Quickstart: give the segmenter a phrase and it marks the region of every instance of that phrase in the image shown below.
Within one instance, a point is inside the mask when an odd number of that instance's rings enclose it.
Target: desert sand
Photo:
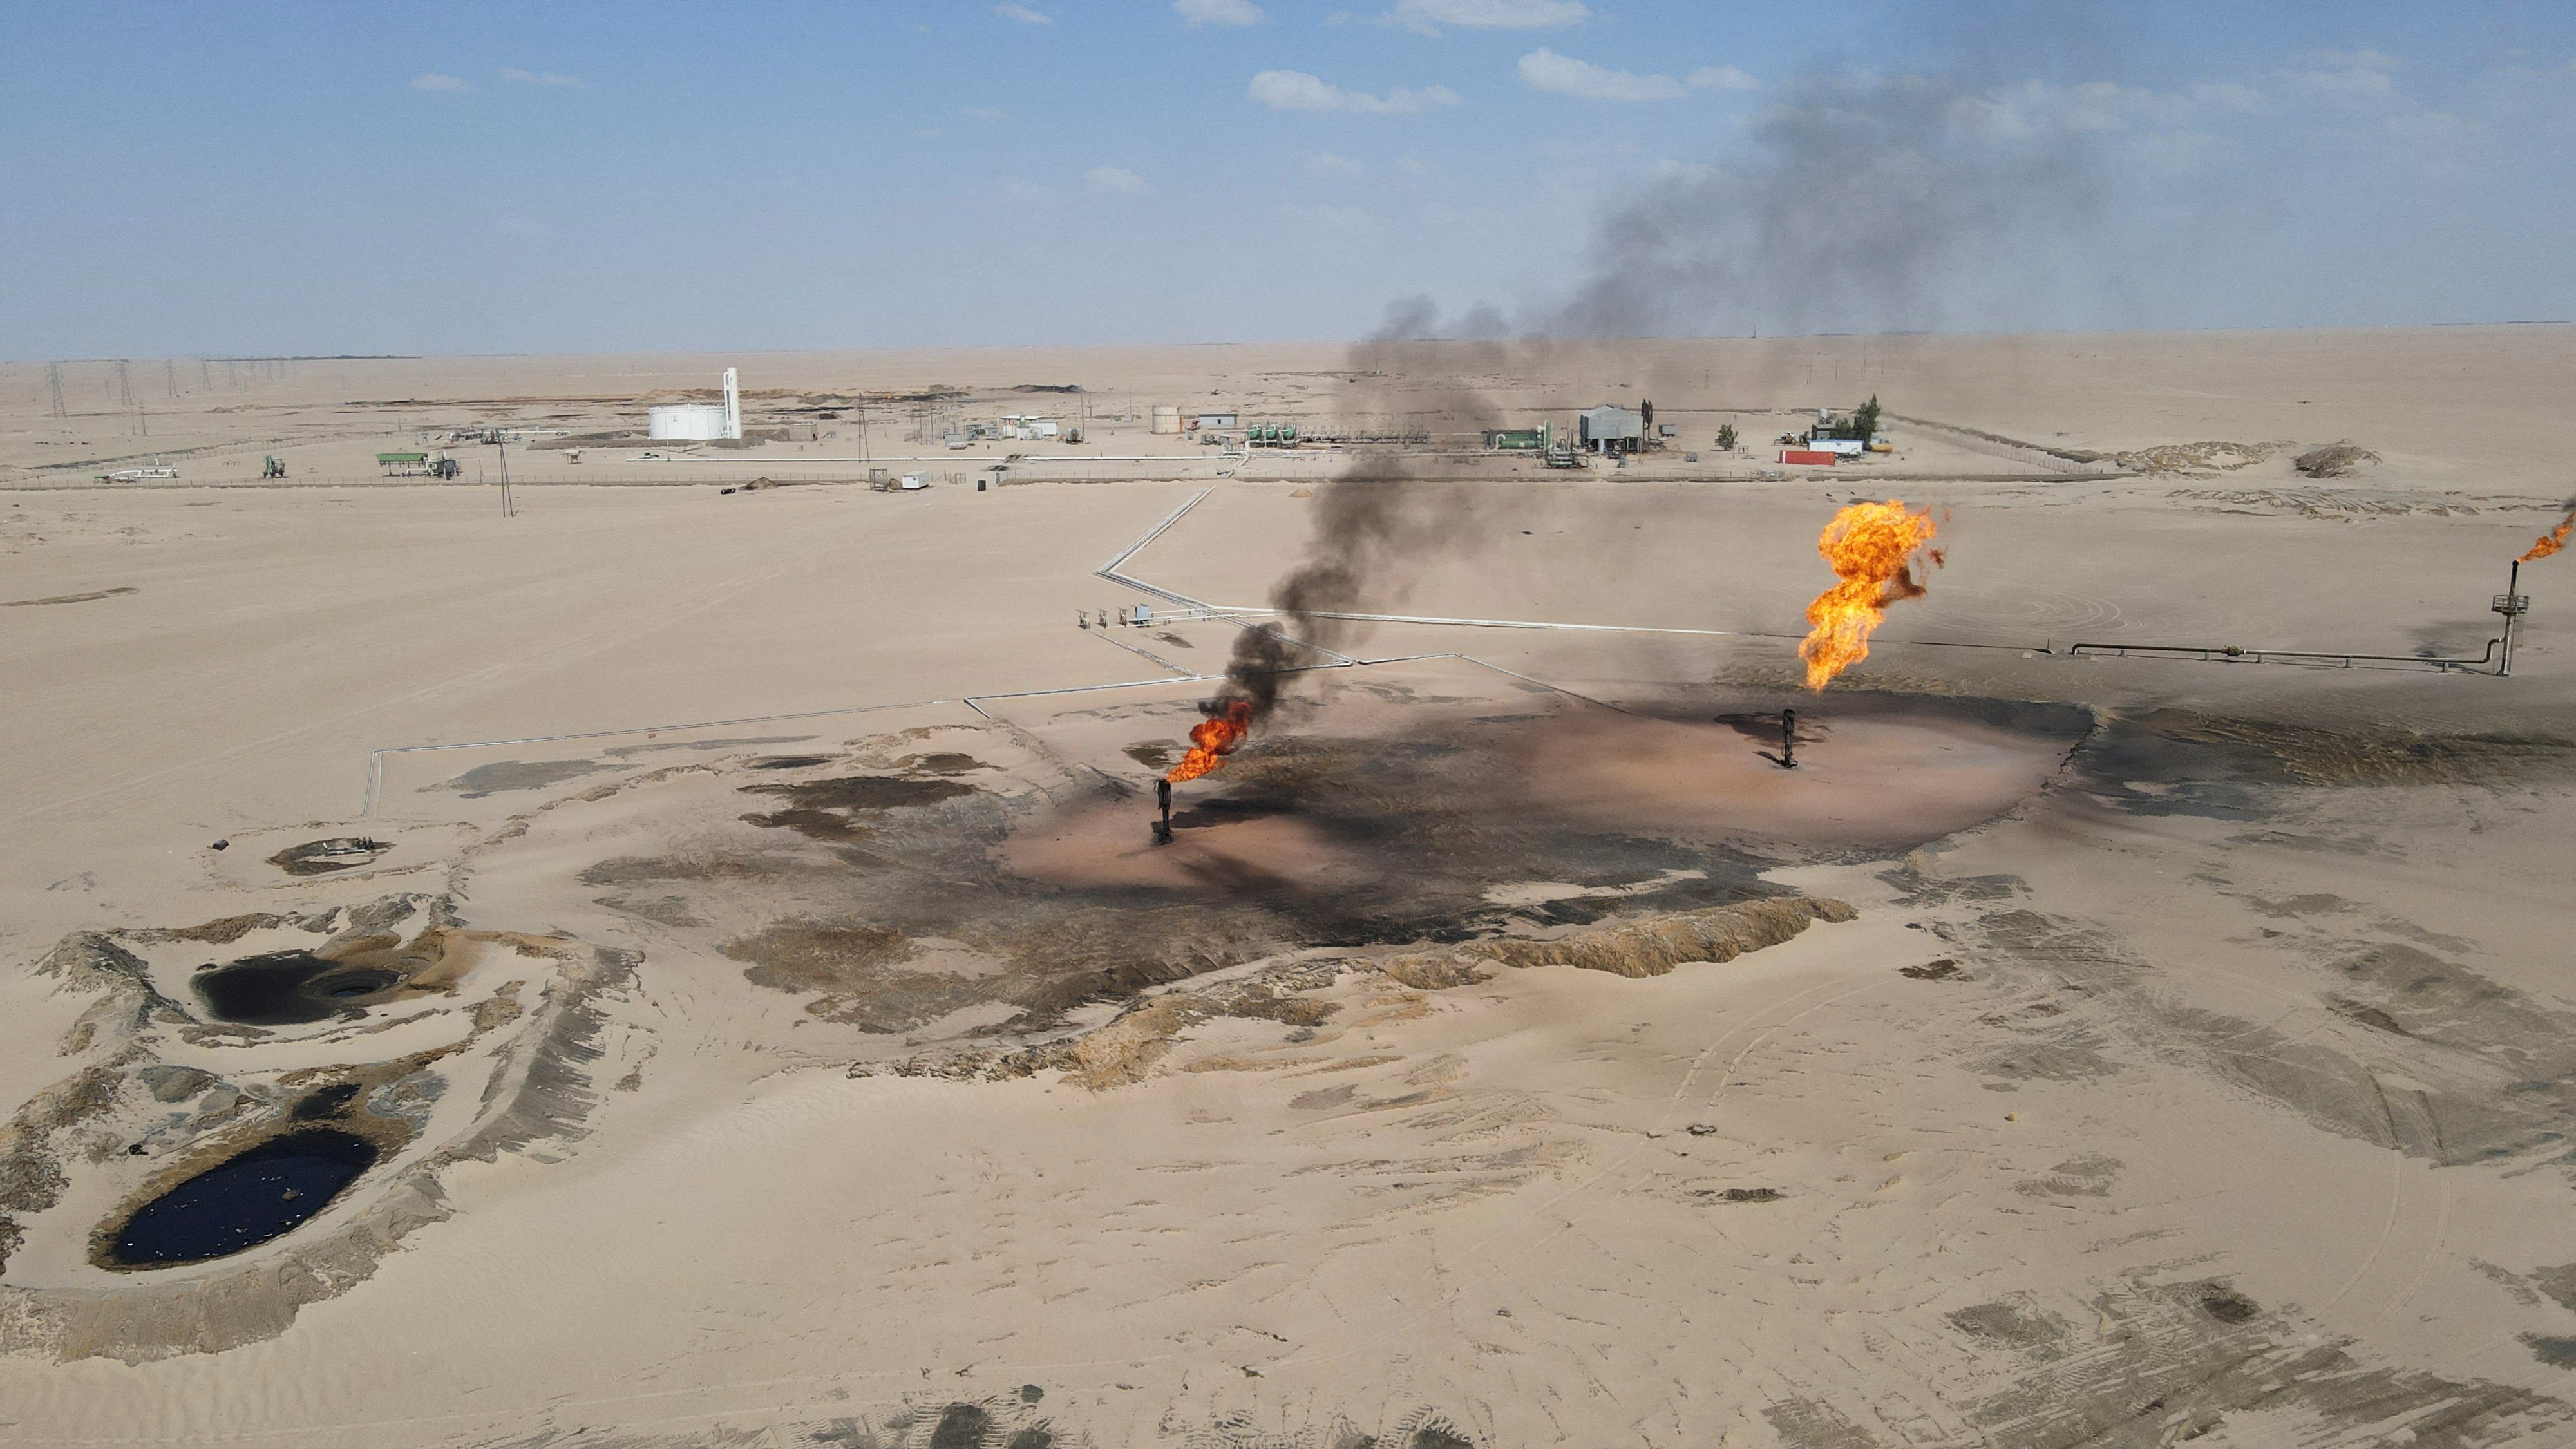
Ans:
[[[39,1444],[1309,1446],[2576,1444],[2576,1045],[2567,870],[2576,853],[2576,553],[2522,567],[2530,607],[2509,678],[2482,667],[2508,563],[2565,512],[2576,328],[1718,341],[1546,349],[1269,347],[138,364],[113,403],[105,364],[66,364],[67,416],[53,416],[43,366],[0,366],[0,1142],[0,1442]],[[1352,610],[1418,622],[1339,622],[1243,749],[1177,794],[1173,846],[1150,844],[1151,789],[1337,487],[1395,490],[1423,526]],[[1229,451],[1149,431],[1152,406],[1455,431],[1460,394],[1513,421],[1650,396],[1681,436],[1629,466],[1561,471],[1455,448],[1387,471],[1347,448]],[[1934,511],[1946,560],[1846,677],[1810,693],[1794,653],[1836,508],[1891,497]],[[238,1250],[143,1260],[182,1183],[289,1140],[355,1170],[255,1194],[294,1225]],[[744,369],[750,444],[644,460],[643,407],[705,392],[724,364]],[[1770,435],[1875,393],[1898,451],[1822,471],[1771,462]],[[939,444],[938,420],[1015,411],[1088,422],[1086,442]],[[379,477],[376,452],[448,448],[458,480]],[[2293,458],[2346,439],[2373,455],[2340,477],[2305,477]],[[1800,769],[1773,763],[1780,709],[1801,712]],[[871,491],[869,467],[924,474],[920,492]]]

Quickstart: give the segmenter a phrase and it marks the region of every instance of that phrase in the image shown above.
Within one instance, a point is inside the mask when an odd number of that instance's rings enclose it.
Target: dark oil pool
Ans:
[[[300,1129],[271,1139],[182,1182],[136,1211],[119,1230],[108,1256],[119,1266],[150,1267],[200,1262],[233,1254],[283,1235],[326,1208],[338,1194],[376,1162],[380,1149],[363,1138],[336,1128]]]
[[[402,974],[377,967],[344,966],[299,949],[247,957],[225,965],[200,968],[190,982],[212,1015],[226,1022],[264,1026],[306,1024],[350,1013],[403,982]]]

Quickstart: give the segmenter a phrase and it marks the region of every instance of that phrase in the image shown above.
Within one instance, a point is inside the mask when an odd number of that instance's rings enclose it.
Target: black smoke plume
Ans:
[[[1433,418],[1453,441],[1496,420],[1493,405],[1465,379],[1502,373],[1544,377],[1566,348],[1605,339],[1775,332],[1953,330],[2045,325],[2071,296],[2098,296],[2115,287],[2110,249],[2101,245],[2124,111],[2155,99],[2113,87],[1929,77],[1824,75],[1796,81],[1757,122],[1742,160],[1661,187],[1606,216],[1589,242],[1585,278],[1558,299],[1529,308],[1515,339],[1498,309],[1482,304],[1446,324],[1426,296],[1394,302],[1378,335],[1352,349],[1346,411]],[[1317,494],[1317,528],[1306,556],[1272,591],[1276,623],[1240,636],[1220,699],[1249,699],[1257,723],[1277,706],[1290,671],[1323,658],[1299,641],[1339,650],[1359,630],[1338,614],[1386,609],[1413,562],[1480,546],[1496,522],[1490,509],[1471,524],[1455,487],[1426,484],[1427,458],[1397,452],[1364,453]],[[2014,63],[2039,74],[2066,54],[2042,55],[2017,25]]]

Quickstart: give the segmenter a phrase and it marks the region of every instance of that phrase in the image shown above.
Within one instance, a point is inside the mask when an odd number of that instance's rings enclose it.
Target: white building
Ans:
[[[721,405],[703,404],[683,404],[652,407],[649,411],[648,434],[653,440],[704,441],[720,439],[740,439],[742,435],[737,369],[727,368],[723,378],[724,401]]]

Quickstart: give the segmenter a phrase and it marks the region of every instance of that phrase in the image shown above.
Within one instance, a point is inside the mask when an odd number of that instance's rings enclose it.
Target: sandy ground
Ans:
[[[2075,642],[2476,656],[2509,558],[2559,516],[2576,330],[2510,328],[2333,334],[1676,344],[1560,353],[1549,376],[1477,375],[1506,412],[1645,395],[1690,427],[1880,394],[1913,452],[1874,476],[1761,478],[1760,459],[1561,475],[1471,461],[1408,490],[1439,545],[1369,587],[1368,612],[1696,631],[1663,633],[1390,624],[1346,631],[1274,730],[1180,800],[1181,844],[1145,845],[1150,781],[1237,632],[1159,598],[1152,628],[1076,628],[1075,615],[1146,599],[1091,572],[1199,497],[1126,571],[1188,600],[1254,607],[1299,555],[1332,455],[1232,468],[1141,430],[1151,404],[1190,397],[1319,418],[1348,402],[1340,352],[1307,348],[295,363],[155,410],[148,443],[87,372],[54,419],[39,367],[0,367],[0,960],[1,1443],[1379,1445],[2576,1444],[2576,1250],[2564,1143],[2576,1114],[2576,993],[2566,981],[2576,559],[2525,566],[2533,610],[2513,675],[2085,657]],[[1087,385],[1115,447],[1186,460],[889,496],[857,487],[579,486],[535,472],[505,520],[494,489],[321,482],[420,428],[494,419],[606,428],[729,362],[797,399],[950,386],[1012,411],[1018,385]],[[136,1272],[97,1256],[131,1206],[303,1112],[382,1145],[377,1163],[302,1227],[231,1258]],[[1817,530],[1840,501],[1894,493],[1939,510],[1949,563],[1834,692],[1793,688]],[[1496,965],[1430,980],[1401,962],[1498,938],[1561,943],[1789,892],[1851,904],[1772,945],[1655,974]],[[344,963],[447,963],[353,1014],[251,1030],[206,1019],[197,967],[307,946]],[[179,484],[78,486],[90,472],[161,443],[194,448]],[[2347,436],[2380,456],[2352,477],[2301,478],[2291,455]],[[1749,722],[1788,703],[1812,725],[1793,775]],[[346,869],[294,876],[272,858],[321,840]]]

